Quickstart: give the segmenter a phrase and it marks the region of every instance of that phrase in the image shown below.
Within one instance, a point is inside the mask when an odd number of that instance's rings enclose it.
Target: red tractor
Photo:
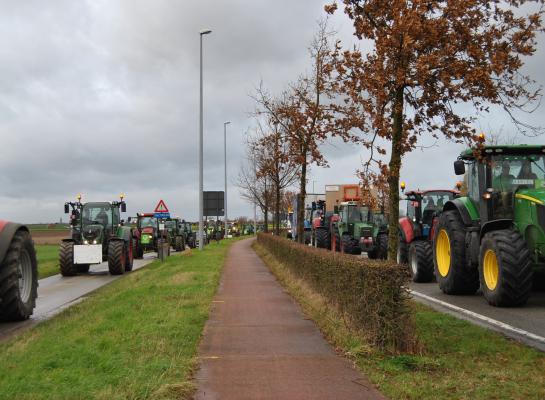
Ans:
[[[38,281],[37,260],[33,242],[28,228],[22,225],[0,220],[0,321],[15,321],[28,319],[33,312],[37,296]]]
[[[434,278],[434,273],[433,250],[432,244],[436,233],[436,227],[439,219],[438,218],[446,202],[458,196],[460,192],[457,190],[447,190],[434,189],[421,191],[419,190],[406,192],[404,200],[407,200],[407,208],[406,215],[399,219],[400,228],[397,258],[398,263],[408,263],[411,276],[414,282],[431,282]],[[400,186],[403,192],[405,188],[405,185],[403,181]]]

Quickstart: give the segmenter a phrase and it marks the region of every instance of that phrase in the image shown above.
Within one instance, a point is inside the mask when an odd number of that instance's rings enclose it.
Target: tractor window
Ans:
[[[112,219],[111,206],[106,203],[102,204],[92,203],[88,203],[83,206],[82,213],[83,224],[86,225],[95,224],[99,224],[105,226],[112,226]]]
[[[478,175],[478,168],[477,163],[474,162],[469,165],[468,171],[466,175],[468,183],[468,196],[478,205],[480,200],[480,195]]]
[[[113,225],[116,226],[120,224],[120,211],[117,207],[112,210],[113,221]]]
[[[364,207],[360,207],[353,205],[347,207],[347,222],[367,222],[368,220],[368,208]]]
[[[492,173],[492,186],[496,191],[503,192],[513,192],[520,188],[532,188],[541,186],[545,177],[544,155],[504,155],[492,157],[490,166]]]
[[[150,227],[157,228],[157,220],[153,217],[143,217],[140,220],[140,224],[138,225],[142,228],[146,227]]]

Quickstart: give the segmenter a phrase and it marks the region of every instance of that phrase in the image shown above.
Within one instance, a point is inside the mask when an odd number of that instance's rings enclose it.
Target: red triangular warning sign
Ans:
[[[169,212],[169,211],[164,201],[161,199],[157,205],[154,212],[157,213],[165,213]]]

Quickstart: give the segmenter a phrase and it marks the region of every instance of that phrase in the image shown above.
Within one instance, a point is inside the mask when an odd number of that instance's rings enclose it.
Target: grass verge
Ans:
[[[189,380],[196,363],[196,354],[202,330],[208,317],[210,305],[218,284],[227,249],[234,240],[224,240],[220,244],[212,243],[202,252],[189,251],[171,256],[164,264],[157,261],[96,291],[85,300],[13,340],[0,345],[0,399],[159,399],[186,398],[194,390]]]
[[[59,245],[35,245],[36,252],[38,263],[38,278],[40,279],[60,273],[59,272]]]
[[[305,313],[314,320],[328,340],[354,362],[385,395],[393,399],[545,399],[545,354],[512,341],[498,334],[415,303],[417,330],[422,349],[419,355],[388,355],[365,343],[363,339],[348,330],[340,315],[326,305],[325,301],[272,256],[265,248],[255,243],[254,248],[282,284],[301,305]]]

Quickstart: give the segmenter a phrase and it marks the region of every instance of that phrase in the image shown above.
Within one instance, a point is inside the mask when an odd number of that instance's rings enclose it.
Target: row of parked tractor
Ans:
[[[405,184],[401,183],[402,197],[406,204],[406,213],[399,220],[399,231],[397,261],[408,265],[413,282],[437,282],[443,292],[450,295],[473,294],[480,290],[489,304],[496,306],[521,306],[527,302],[535,282],[542,281],[545,273],[545,145],[486,146],[482,143],[476,147],[462,152],[454,164],[455,175],[464,175],[464,182],[458,182],[455,189],[405,190]],[[369,258],[386,258],[388,246],[387,214],[363,204],[358,194],[354,195],[354,185],[334,185],[337,190],[344,191],[341,199],[335,199],[334,204],[328,204],[326,186],[326,200],[313,201],[305,231],[305,242],[318,247],[351,254],[366,252]]]

